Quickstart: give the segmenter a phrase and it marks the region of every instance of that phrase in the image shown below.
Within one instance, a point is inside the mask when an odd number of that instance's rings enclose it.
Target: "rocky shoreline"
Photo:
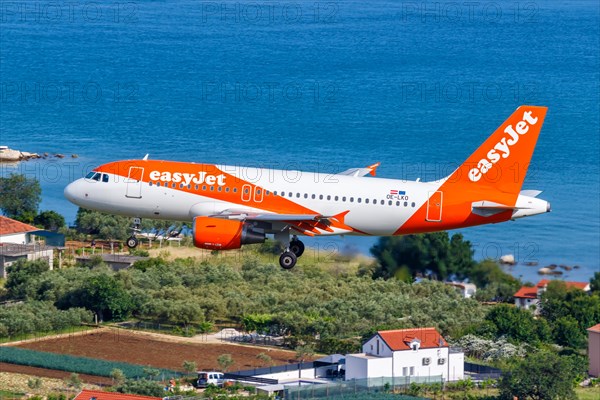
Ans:
[[[8,148],[8,146],[0,146],[0,162],[15,162],[24,161],[32,159],[40,159],[57,158],[61,159],[66,157],[64,154],[57,153],[53,154],[45,153],[42,154],[26,152]],[[73,154],[70,158],[77,158],[79,155]]]

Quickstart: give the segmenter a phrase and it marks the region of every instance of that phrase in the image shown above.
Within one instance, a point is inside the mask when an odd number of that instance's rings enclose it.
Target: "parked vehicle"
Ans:
[[[223,372],[213,371],[199,371],[198,373],[197,388],[204,388],[212,384],[219,387],[223,387],[225,381]]]

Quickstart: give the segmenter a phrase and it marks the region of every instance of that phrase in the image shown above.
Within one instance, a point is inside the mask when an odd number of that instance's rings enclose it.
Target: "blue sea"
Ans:
[[[511,269],[512,274],[535,282],[537,268],[524,266],[524,262],[581,266],[565,274],[564,279],[586,280],[599,269],[600,251],[599,111],[600,63],[600,8],[598,1],[496,1],[492,2],[350,1],[179,1],[76,2],[58,1],[0,1],[0,145],[34,153],[62,153],[68,157],[1,166],[1,173],[21,172],[40,179],[43,190],[42,209],[55,209],[73,223],[77,209],[62,197],[63,186],[100,163],[119,159],[140,158],[149,153],[151,158],[333,172],[380,162],[379,177],[431,180],[446,176],[521,104],[546,105],[549,109],[524,188],[543,190],[541,197],[552,202],[553,213],[522,220],[460,231],[473,243],[477,259],[514,253],[519,264]],[[345,238],[310,240],[311,245],[367,254],[374,238]]]

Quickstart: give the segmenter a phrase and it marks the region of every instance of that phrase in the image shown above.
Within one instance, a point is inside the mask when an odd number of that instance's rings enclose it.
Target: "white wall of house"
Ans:
[[[26,233],[16,233],[12,234],[0,235],[0,243],[7,243],[24,244],[28,244],[29,242],[28,234]]]
[[[532,306],[536,306],[537,309],[539,301],[538,299],[522,298],[515,298],[515,305],[519,308],[529,310]]]
[[[433,348],[413,350],[406,350],[394,352],[393,372],[394,376],[415,376],[420,377],[441,375],[447,380],[448,360],[448,347],[441,347],[439,348]]]
[[[363,345],[364,354],[346,354],[346,380],[382,377],[416,377],[441,376],[446,380],[454,381],[464,379],[464,353],[450,353],[448,347],[403,350],[392,352],[387,345],[381,346],[382,340],[377,335]],[[380,339],[379,357],[377,354],[377,338]]]
[[[377,357],[369,356],[363,353],[360,354],[350,354],[346,356],[346,365],[345,380],[385,377],[389,377],[392,366],[392,357]]]
[[[448,381],[455,381],[459,380],[464,379],[464,353],[460,352],[461,353],[450,353],[448,363]]]
[[[363,353],[380,357],[391,357],[393,352],[385,342],[379,335],[376,335],[363,344],[362,349]]]

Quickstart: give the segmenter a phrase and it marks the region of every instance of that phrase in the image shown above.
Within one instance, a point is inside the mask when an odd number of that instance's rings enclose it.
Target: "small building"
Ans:
[[[7,274],[6,269],[16,261],[20,259],[34,260],[43,259],[47,261],[52,270],[54,266],[54,251],[58,249],[59,255],[59,268],[60,266],[61,246],[64,246],[64,235],[53,232],[42,230],[36,227],[4,216],[0,216],[0,278],[6,278]],[[35,237],[43,238],[43,241],[36,241]]]
[[[346,355],[345,380],[385,377],[419,377],[440,376],[447,381],[462,380],[464,376],[464,353],[450,349],[449,345],[434,327],[380,331],[362,345],[362,353]]]
[[[39,228],[4,216],[0,216],[0,243],[28,244],[32,242],[31,233],[41,230]]]
[[[148,257],[136,256],[117,254],[98,254],[94,255],[80,256],[76,257],[76,261],[84,265],[89,264],[94,257],[100,257],[104,263],[108,265],[113,270],[117,271],[131,267],[135,262],[148,259]]]
[[[463,298],[471,298],[475,296],[476,292],[476,285],[471,283],[457,282],[444,282],[448,285],[452,286],[457,289],[457,291],[461,294]]]
[[[0,243],[0,278],[7,278],[7,268],[20,259],[33,260],[44,260],[49,263],[49,268],[52,270],[54,266],[54,247],[44,245],[39,243],[25,244],[4,243]]]
[[[597,378],[600,377],[600,323],[587,329],[588,333],[588,346],[589,368],[588,372],[592,376]]]
[[[162,400],[162,397],[156,397],[141,395],[126,394],[113,392],[108,392],[97,390],[92,390],[84,389],[75,396],[74,400]]]
[[[539,312],[539,304],[542,294],[546,291],[547,287],[551,280],[543,279],[534,286],[523,286],[513,295],[515,304],[518,308],[527,309],[525,310],[533,309],[537,315]],[[588,292],[590,291],[590,287],[589,282],[583,282],[563,281],[568,288],[576,288]]]

